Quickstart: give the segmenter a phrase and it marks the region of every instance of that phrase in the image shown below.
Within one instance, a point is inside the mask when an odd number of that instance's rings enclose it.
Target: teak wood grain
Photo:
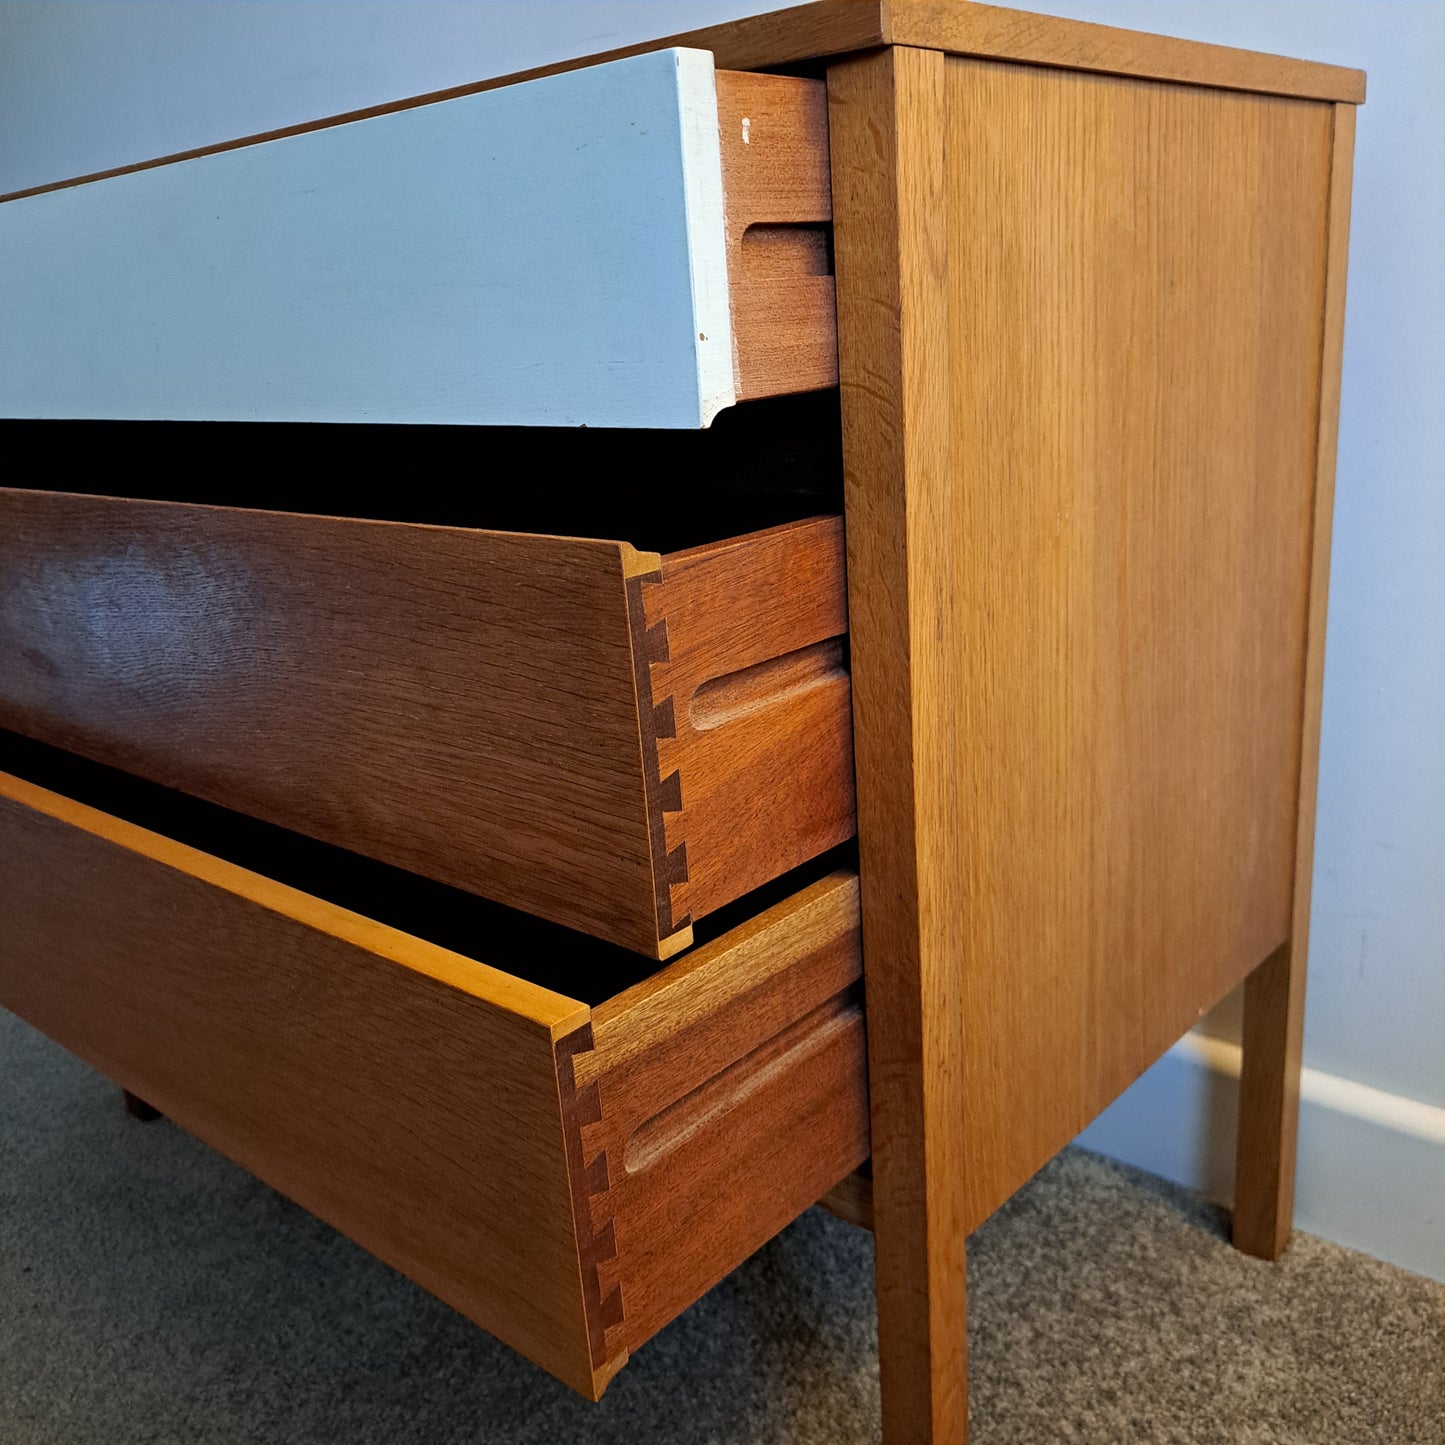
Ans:
[[[0,774],[0,1003],[195,1134],[577,1388],[591,1394],[591,1378],[554,1057],[559,1039],[588,1022],[586,1007],[30,785]]]
[[[727,260],[739,399],[820,389],[837,384],[835,301],[830,252],[831,194],[827,131],[827,97],[824,83],[788,77],[724,71],[717,74],[717,101],[722,160]]]
[[[636,1348],[868,1156],[868,1112],[856,876],[836,873],[593,1011],[594,1051],[574,1056],[577,1085],[598,1089],[600,1123],[582,1131],[585,1169],[608,1180],[607,1200],[593,1222],[607,1229],[616,1256],[600,1265],[603,1296],[617,1288],[626,1307],[605,1335],[605,1353]],[[741,1166],[748,1176],[742,1187],[734,1172]]]
[[[798,66],[896,44],[978,57],[1203,86],[1358,103],[1365,99],[1365,73],[1355,69],[1133,31],[963,0],[820,0],[771,12],[347,112],[1,195],[0,202],[414,107],[663,48],[692,47],[713,51],[719,70],[751,71]]]
[[[643,711],[644,750],[655,748],[659,778],[678,781],[680,806],[661,809],[666,856],[686,859],[667,901],[676,928],[852,836],[855,826],[842,520],[823,518],[663,557],[661,582],[637,581],[646,633],[636,648],[647,656],[652,709]]]
[[[946,91],[943,56],[934,51],[895,48],[836,67],[829,73],[851,640],[854,647],[853,691],[872,1132],[877,1289],[884,1439],[900,1444],[965,1441],[968,1430],[964,1135],[965,1046],[971,1044],[962,1001],[967,956],[957,922],[970,906],[962,858],[968,823],[960,796],[973,738],[959,722],[967,680],[958,655],[959,619],[951,604],[968,543],[958,517],[960,488],[951,435],[945,188]]]
[[[960,817],[968,905],[962,916],[966,1050],[964,1115],[970,1227],[984,1218],[1290,934],[1320,368],[1332,109],[1318,104],[966,61],[949,61],[947,154],[950,409],[959,497],[954,523],[966,549],[955,574],[959,735],[968,739]]]
[[[841,528],[836,519],[809,520],[664,559],[622,543],[0,489],[0,726],[661,958],[687,945],[692,921],[853,834]]]
[[[876,1214],[884,1438],[899,1445],[967,1439],[965,1236],[1234,982],[1248,975],[1235,1242],[1273,1256],[1289,1234],[1354,104],[1364,96],[1362,73],[956,1],[830,0],[613,53],[681,44],[710,49],[723,69],[827,70],[875,1187],[852,1173],[829,1197],[856,1219]],[[595,1393],[643,1338],[796,1202],[773,1194],[791,1181],[781,1163],[762,1185],[697,1141],[747,1136],[750,1155],[789,1163],[812,1193],[861,1154],[852,886],[833,879],[588,1014],[552,1051],[583,1326],[570,1325],[566,1366]],[[825,587],[818,625],[760,662],[697,666],[696,652],[754,626],[709,610],[697,632],[664,589],[695,586],[697,598],[723,597],[717,557],[620,554],[658,948],[677,922],[708,906],[716,883],[698,843],[731,815],[702,812],[697,777],[716,768],[709,723],[746,727],[764,692],[813,706],[838,691]],[[794,284],[765,364],[822,376],[826,360],[794,323],[823,295],[818,168],[797,172],[806,203],[793,220],[729,226],[729,281]],[[762,78],[725,82],[720,132],[736,197],[762,155],[738,150],[753,112],[820,136],[814,91],[774,105]],[[508,77],[315,123],[319,127],[506,84]],[[816,528],[795,553],[802,576],[827,551]],[[690,1283],[645,1263],[650,1248],[684,1263]],[[802,591],[762,593],[792,617]]]
[[[1333,108],[1323,308],[1323,338],[1316,442],[1306,653],[1302,698],[1297,817],[1293,866],[1289,943],[1261,965],[1246,982],[1233,1230],[1234,1244],[1248,1253],[1273,1259],[1285,1250],[1292,1228],[1306,965],[1308,951],[1328,587],[1338,431],[1355,127],[1355,108],[1340,104]]]
[[[597,1010],[21,780],[0,773],[0,1003],[594,1400],[634,1350],[868,1155],[856,877],[831,874]]]
[[[959,1440],[966,1432],[963,1239],[1217,1000],[1292,936],[1301,774],[1314,766],[1300,732],[1311,586],[1317,431],[1334,394],[1320,385],[1332,107],[1317,103],[942,56],[898,47],[829,72],[855,725],[868,1013],[885,1438]],[[1271,1043],[1260,1050],[1261,1099],[1259,1200],[1272,1212],[1289,1095],[1281,1097],[1286,979],[1273,964]]]

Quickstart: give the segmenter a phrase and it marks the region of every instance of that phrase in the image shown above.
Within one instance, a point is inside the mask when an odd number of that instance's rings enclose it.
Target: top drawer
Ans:
[[[834,304],[827,227],[831,215],[824,83],[791,77],[715,72],[710,52],[674,49],[252,141],[0,204],[0,415],[39,418],[370,421],[560,426],[699,427],[740,399],[828,387],[837,382]]]
[[[0,489],[0,726],[651,955],[667,958],[691,942],[691,922],[852,836],[854,818],[842,520],[817,517],[661,556],[621,542]]]

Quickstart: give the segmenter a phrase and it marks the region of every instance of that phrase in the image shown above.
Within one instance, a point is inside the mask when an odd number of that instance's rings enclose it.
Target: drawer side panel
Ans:
[[[654,842],[660,911],[680,928],[854,836],[855,822],[845,558],[842,519],[822,516],[663,557],[661,574],[631,579],[630,596],[637,650],[648,664],[639,674],[639,694],[652,700],[642,714],[645,758],[655,767]]]
[[[285,910],[289,891],[122,824],[110,838],[102,816],[0,775],[0,1003],[583,1393],[593,1393],[557,1085],[554,1035],[587,1020],[583,1007],[524,986],[515,1009],[434,976],[447,969],[485,993],[491,972],[435,949],[319,903],[310,921]],[[412,948],[430,973],[380,955],[362,942],[366,931],[402,957]],[[58,815],[67,812],[102,820],[96,832]]]
[[[839,872],[813,885],[594,1011],[593,1048],[571,1055],[575,1087],[596,1104],[580,1132],[589,1221],[607,1245],[597,1263],[605,1353],[610,1359],[638,1347],[867,1158],[869,1149],[866,1050],[860,991],[862,968],[855,875]]]
[[[624,572],[636,555],[622,544],[0,489],[0,725],[223,805],[656,956],[659,940]]]

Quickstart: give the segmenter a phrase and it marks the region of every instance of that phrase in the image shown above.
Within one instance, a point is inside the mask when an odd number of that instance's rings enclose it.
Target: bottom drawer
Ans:
[[[595,943],[547,926],[508,922],[505,971],[29,781],[0,773],[0,1003],[592,1399],[632,1351],[862,1161],[868,1149],[856,877],[835,871],[622,991],[589,1002],[525,978],[577,977],[594,995],[608,988]]]

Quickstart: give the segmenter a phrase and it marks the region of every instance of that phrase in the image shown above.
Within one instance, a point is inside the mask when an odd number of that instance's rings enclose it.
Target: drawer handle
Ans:
[[[806,222],[755,222],[746,227],[741,238],[741,252],[744,271],[749,279],[768,279],[803,276],[830,276],[834,274],[832,251],[832,227],[826,223]]]
[[[835,636],[707,681],[696,687],[689,704],[689,722],[695,731],[708,731],[822,686],[848,677],[845,636]]]
[[[641,1173],[723,1116],[844,1033],[856,1028],[861,1032],[864,1011],[852,990],[830,999],[637,1127],[628,1138],[623,1153],[623,1165],[628,1176]]]

